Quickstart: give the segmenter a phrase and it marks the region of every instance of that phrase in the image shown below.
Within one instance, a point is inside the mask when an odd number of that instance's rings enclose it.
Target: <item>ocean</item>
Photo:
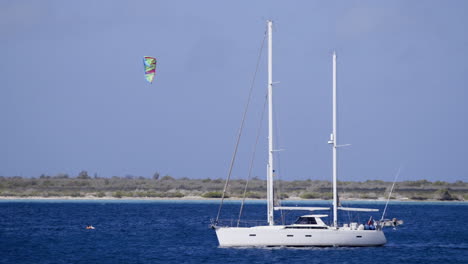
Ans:
[[[211,218],[216,217],[219,201],[172,201],[100,200],[82,201],[60,200],[2,200],[0,204],[0,263],[187,263],[389,263],[468,263],[468,203],[458,202],[390,202],[387,217],[403,219],[406,223],[396,229],[386,227],[385,231],[388,242],[384,247],[364,248],[224,248],[218,247],[215,231],[209,228]],[[266,203],[262,201],[253,201],[245,205],[245,219],[266,219]],[[222,218],[236,218],[239,211],[239,201],[229,201],[223,207]],[[288,205],[313,206],[325,206],[330,201],[290,201]],[[346,202],[346,206],[379,208],[383,211],[384,203]],[[361,216],[342,214],[341,219],[362,222],[366,221],[368,213],[360,213]],[[284,218],[293,220],[297,215],[289,214]],[[95,230],[86,230],[86,225],[93,225]],[[374,213],[374,218],[380,218],[379,214]]]

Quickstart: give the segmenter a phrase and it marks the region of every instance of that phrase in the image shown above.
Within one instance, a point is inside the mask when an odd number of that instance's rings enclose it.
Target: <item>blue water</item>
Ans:
[[[389,209],[389,217],[397,217],[405,220],[405,224],[396,230],[389,228],[385,230],[388,242],[385,246],[373,248],[248,248],[233,249],[218,247],[214,231],[209,228],[210,218],[215,217],[218,209],[218,203],[213,201],[82,201],[23,201],[0,201],[0,263],[432,263],[468,263],[468,203],[391,203]],[[246,219],[265,219],[265,205],[262,201],[246,205]],[[228,202],[223,208],[223,216],[229,218],[238,215],[239,202]],[[355,203],[348,206],[369,206],[383,209],[384,203]],[[323,206],[324,202],[301,202],[300,205]],[[346,215],[340,217],[363,222],[368,219]],[[85,230],[87,223],[95,226],[96,230]],[[295,215],[285,217],[293,219]]]

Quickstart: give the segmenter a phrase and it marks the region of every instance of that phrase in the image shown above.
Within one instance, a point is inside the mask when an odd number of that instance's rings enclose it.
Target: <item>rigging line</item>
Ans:
[[[280,156],[280,152],[279,151],[277,156],[276,154],[277,168],[277,173],[272,176],[277,176],[277,180],[275,180],[277,192],[274,192],[276,200],[277,206],[281,206],[281,194],[283,190],[282,177],[282,169]],[[281,135],[280,130],[278,125],[278,121],[277,112],[281,112],[280,111],[276,111],[273,113],[274,117],[274,129],[277,136],[274,139],[277,147],[281,146],[280,143]],[[282,220],[282,224],[284,224],[284,221],[283,210],[280,210],[280,215]],[[276,108],[279,109],[279,107]]]
[[[224,201],[226,192],[230,179],[235,161],[238,148],[243,129],[245,121],[248,108],[251,100],[254,84],[258,70],[262,53],[262,51],[264,47],[265,40],[267,36],[267,32],[265,31],[260,50],[257,60],[256,68],[252,79],[250,90],[248,96],[247,102],[245,107],[241,123],[238,132],[237,139],[235,147],[231,161],[229,170],[227,178],[224,187],[222,195],[220,204],[217,215],[216,220],[214,224],[217,224],[219,219],[220,214]]]
[[[260,136],[265,111],[268,97],[266,95],[263,109],[261,115],[260,123],[257,132],[256,140],[255,142],[251,160],[249,167],[249,170],[247,179],[244,190],[243,197],[240,209],[237,223],[237,227],[239,227],[240,221],[242,215],[244,204],[245,204],[246,194],[251,176],[254,162],[256,153],[256,151]]]
[[[337,181],[338,187],[337,185],[337,189],[338,193],[345,193],[344,182]],[[350,204],[344,203],[345,202],[341,200],[339,194],[338,197],[338,206],[343,206],[344,208],[347,204],[348,207]],[[345,211],[348,217],[348,221],[351,222],[351,211]],[[342,183],[340,184],[338,183]]]
[[[396,174],[390,191],[389,194],[388,198],[385,205],[384,210],[382,214],[381,220],[379,221],[382,221],[384,219],[388,204],[391,197],[391,195],[393,191],[396,181],[401,171],[402,166],[401,164]]]

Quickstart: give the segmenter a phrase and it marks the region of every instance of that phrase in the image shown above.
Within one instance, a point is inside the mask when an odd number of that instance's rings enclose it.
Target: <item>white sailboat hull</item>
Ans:
[[[258,226],[249,228],[237,227],[216,227],[216,233],[220,247],[250,247],[273,246],[290,246],[294,247],[305,246],[382,246],[387,242],[384,233],[380,230],[352,230],[340,228],[341,229],[290,229],[283,226]]]

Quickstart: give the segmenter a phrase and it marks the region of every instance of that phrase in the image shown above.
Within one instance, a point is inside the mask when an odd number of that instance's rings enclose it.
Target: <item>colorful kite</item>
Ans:
[[[145,76],[146,80],[150,83],[152,83],[156,72],[156,58],[145,56],[143,61],[144,61],[145,72]]]

